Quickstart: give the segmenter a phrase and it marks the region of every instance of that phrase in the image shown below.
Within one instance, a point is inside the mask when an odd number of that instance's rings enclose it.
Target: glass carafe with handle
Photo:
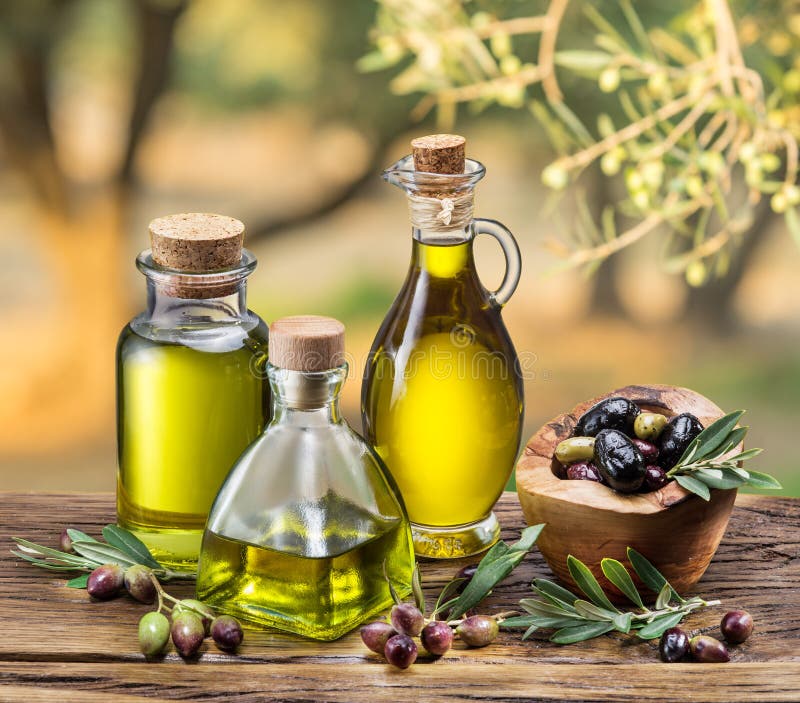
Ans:
[[[516,288],[521,268],[519,249],[511,233],[497,221],[473,218],[474,187],[486,172],[481,163],[464,157],[464,139],[456,135],[436,135],[413,140],[414,154],[405,157],[384,172],[384,179],[406,191],[412,224],[412,257],[407,277],[372,345],[362,387],[362,407],[365,435],[383,459],[401,491],[411,520],[415,551],[418,555],[435,558],[457,558],[480,552],[498,540],[500,526],[492,510],[510,476],[518,452],[523,416],[523,386],[516,352],[501,317],[501,310]],[[482,233],[494,237],[502,247],[507,262],[504,279],[497,291],[486,290],[477,273],[473,250],[474,239]]]

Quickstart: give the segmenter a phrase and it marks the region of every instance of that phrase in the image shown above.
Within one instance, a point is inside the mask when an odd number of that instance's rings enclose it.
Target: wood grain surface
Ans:
[[[248,629],[239,656],[227,655],[206,643],[198,661],[186,664],[173,651],[160,663],[145,663],[137,645],[136,622],[149,607],[123,597],[107,603],[91,602],[85,591],[66,588],[62,580],[12,557],[10,534],[56,546],[61,527],[68,524],[98,536],[101,526],[114,520],[114,503],[111,494],[0,494],[0,615],[4,628],[0,643],[0,701],[141,701],[161,698],[170,700],[305,701],[582,701],[800,701],[800,501],[740,495],[718,553],[695,591],[703,596],[721,598],[724,606],[690,616],[685,626],[694,633],[718,634],[718,622],[727,608],[745,608],[754,615],[757,630],[747,643],[732,649],[732,663],[719,665],[659,664],[655,643],[615,634],[571,646],[557,646],[542,637],[521,643],[519,633],[505,633],[490,647],[470,651],[459,644],[439,661],[420,659],[409,671],[394,670],[364,648],[355,632],[334,643],[322,644],[276,633]],[[542,557],[536,551],[485,601],[486,612],[508,610],[527,594],[533,577],[552,577]],[[515,494],[505,494],[497,507],[506,541],[516,539],[524,522]],[[465,561],[423,563],[426,591],[432,597]],[[191,585],[169,585],[175,595],[190,595]]]

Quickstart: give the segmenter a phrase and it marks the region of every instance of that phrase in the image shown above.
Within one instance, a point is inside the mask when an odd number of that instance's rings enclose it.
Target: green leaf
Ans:
[[[559,51],[554,53],[554,60],[557,65],[577,72],[595,74],[609,64],[613,58],[609,53],[598,51],[589,51],[576,50],[572,51]]]
[[[35,556],[16,550],[9,550],[13,555],[39,567],[55,571],[75,571],[87,567],[70,564],[66,564],[45,560]]]
[[[506,619],[499,623],[499,627],[502,629],[504,628],[513,629],[525,627],[529,627],[534,624],[535,617],[529,616],[515,616]]]
[[[562,644],[570,644],[579,642],[594,638],[609,632],[614,629],[613,623],[605,622],[591,622],[579,626],[563,628],[554,633],[549,640],[555,643]]]
[[[570,608],[578,597],[572,592],[549,580],[538,578],[533,581],[532,586],[551,600],[558,601],[555,605],[560,603]]]
[[[50,557],[65,563],[74,564],[78,566],[85,566],[86,559],[74,554],[69,553],[43,546],[18,537],[12,537],[12,540],[16,542],[25,552],[43,557]]]
[[[98,563],[100,565],[108,563],[115,563],[123,567],[132,566],[138,562],[128,557],[125,553],[110,545],[106,545],[97,541],[87,542],[79,542],[73,542],[73,549],[79,554]]]
[[[129,531],[116,525],[110,524],[103,528],[102,532],[103,536],[109,544],[115,547],[138,563],[159,570],[164,568],[153,556],[145,544]]]
[[[655,610],[661,610],[665,608],[669,605],[672,595],[672,589],[669,583],[665,583],[658,595],[655,604]]]
[[[389,578],[386,566],[386,561],[384,560],[382,565],[384,578],[386,582],[391,596],[394,603],[399,605],[403,602],[399,597],[390,578]]]
[[[627,547],[627,557],[640,580],[651,590],[657,595],[668,581],[666,579],[648,559],[631,547]],[[672,587],[673,598],[682,603],[686,601]]]
[[[746,485],[749,486],[761,489],[781,489],[782,485],[773,477],[764,473],[753,471],[749,471],[749,477]]]
[[[574,607],[578,615],[588,620],[597,621],[613,621],[619,613],[615,611],[608,610],[604,608],[601,608],[590,602],[580,599],[575,602]]]
[[[706,501],[710,501],[710,491],[708,486],[700,480],[691,476],[679,474],[674,476],[677,483],[688,491],[697,495]]]
[[[82,589],[87,587],[88,579],[90,574],[84,574],[69,580],[66,584],[68,588]]]
[[[475,573],[454,605],[449,615],[449,619],[456,619],[482,601],[498,583],[505,579],[522,560],[535,543],[544,527],[544,523],[523,529],[519,542],[509,546],[503,542],[496,543],[482,559]]]
[[[71,528],[67,528],[67,533],[71,541],[93,542],[98,542],[98,540],[83,532],[77,529]]]
[[[749,429],[748,427],[738,427],[731,431],[731,432],[726,439],[726,444],[720,453],[722,455],[726,454],[736,448],[744,439]]]
[[[424,614],[427,610],[425,601],[425,597],[423,592],[419,565],[416,563],[412,575],[412,591],[417,608]]]
[[[630,600],[644,610],[644,604],[627,570],[622,563],[617,560],[608,558],[604,558],[601,562],[601,568],[606,578]]]
[[[567,617],[581,619],[581,616],[576,612],[570,613],[555,605],[535,599],[526,598],[519,601],[520,606],[527,612],[533,615],[550,616],[562,618]]]
[[[736,488],[746,483],[746,479],[734,473],[728,473],[721,469],[700,469],[692,473],[709,487],[717,489],[727,489]]]
[[[586,148],[594,144],[594,141],[586,128],[580,120],[564,102],[550,102],[550,107],[552,110],[572,132],[576,139],[582,147]]]
[[[660,638],[664,631],[679,624],[686,613],[677,612],[656,618],[637,631],[637,635],[642,639],[651,639]]]
[[[695,460],[709,456],[716,450],[724,445],[730,433],[738,423],[745,410],[738,410],[730,413],[717,420],[699,433],[695,440],[698,445],[698,450],[694,457]],[[680,466],[683,462],[683,456],[678,463]]]
[[[458,596],[451,598],[456,592],[460,584],[465,582],[467,578],[457,578],[452,580],[445,585],[437,598],[432,615],[435,615],[447,609],[448,603],[451,605],[456,602]]]
[[[599,606],[615,612],[619,612],[610,601],[605,594],[594,576],[585,564],[572,555],[568,555],[567,560],[567,565],[571,575],[577,585],[586,595],[593,602]]]
[[[539,629],[537,625],[531,625],[522,636],[522,641],[525,641],[533,634]]]
[[[730,461],[745,461],[759,455],[764,451],[760,448],[752,448],[742,452],[732,457],[731,457]]]
[[[632,624],[633,613],[629,612],[625,612],[618,615],[614,618],[613,623],[615,629],[626,634],[630,632]]]

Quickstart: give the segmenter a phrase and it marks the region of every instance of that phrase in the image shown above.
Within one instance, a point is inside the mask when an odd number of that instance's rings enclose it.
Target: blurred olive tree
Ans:
[[[380,9],[371,36],[375,48],[360,60],[361,69],[371,71],[400,67],[389,84],[395,94],[423,94],[412,113],[419,119],[435,107],[442,130],[451,127],[462,104],[473,114],[493,105],[530,112],[559,156],[540,173],[543,183],[555,192],[563,191],[587,170],[623,182],[622,195],[594,215],[582,204],[570,237],[551,238],[549,248],[563,260],[563,268],[582,267],[592,272],[608,257],[649,235],[664,234],[664,265],[669,272],[683,273],[690,287],[709,286],[705,297],[717,312],[732,291],[760,238],[760,229],[769,214],[780,213],[800,246],[800,189],[796,183],[800,126],[800,6],[795,0],[736,2],[721,0],[686,0],[671,4],[614,0],[588,3],[443,0],[377,0]]]

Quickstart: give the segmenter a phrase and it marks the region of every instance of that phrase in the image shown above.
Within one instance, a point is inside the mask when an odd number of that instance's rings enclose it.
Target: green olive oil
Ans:
[[[117,507],[119,524],[136,533],[159,560],[173,568],[194,568],[198,557],[204,525],[215,496],[238,455],[262,432],[268,413],[269,388],[263,372],[267,346],[264,323],[246,333],[236,326],[216,335],[211,343],[207,337],[196,347],[155,340],[141,336],[129,326],[122,332],[118,347],[118,474]]]
[[[330,493],[315,509],[304,503],[301,509],[282,508],[277,515],[264,515],[254,523],[262,525],[261,529],[252,529],[246,540],[230,539],[207,529],[203,541],[197,590],[198,598],[223,611],[249,621],[321,640],[337,639],[367,618],[389,607],[393,602],[384,574],[388,574],[399,596],[409,595],[414,559],[407,523],[402,517],[382,519]],[[314,515],[331,515],[322,533],[316,533]]]

